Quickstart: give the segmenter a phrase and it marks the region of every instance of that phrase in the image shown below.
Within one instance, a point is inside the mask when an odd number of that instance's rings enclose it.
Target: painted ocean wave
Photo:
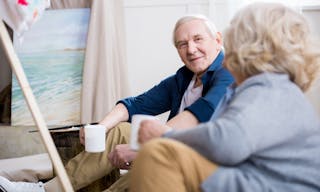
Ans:
[[[84,50],[61,50],[57,51],[38,52],[30,53],[18,53],[18,55],[22,64],[28,80],[36,99],[40,109],[48,125],[60,125],[78,123],[80,120],[80,101],[82,81],[82,74],[84,59]],[[34,125],[33,120],[28,109],[19,85],[15,77],[13,77],[12,100],[12,125]]]

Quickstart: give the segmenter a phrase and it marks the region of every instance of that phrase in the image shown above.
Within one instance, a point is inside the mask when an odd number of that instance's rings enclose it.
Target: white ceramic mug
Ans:
[[[85,139],[85,151],[88,152],[94,153],[101,152],[105,151],[105,142],[106,134],[105,130],[106,130],[105,126],[101,125],[87,125],[84,127]]]
[[[140,126],[141,121],[146,120],[157,120],[159,119],[155,116],[142,114],[136,114],[132,116],[131,125],[131,131],[130,144],[130,148],[133,150],[139,150],[140,146],[138,140],[138,133]]]

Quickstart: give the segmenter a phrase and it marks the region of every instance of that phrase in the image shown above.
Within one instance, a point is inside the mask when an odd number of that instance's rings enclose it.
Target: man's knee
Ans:
[[[121,140],[119,144],[128,143],[130,138],[130,130],[131,126],[130,123],[124,122],[122,122],[118,124],[108,132],[107,139],[110,138],[119,138]]]
[[[128,127],[130,130],[131,124],[127,122],[121,122],[114,127],[117,128],[121,130],[126,129],[127,131]]]
[[[127,122],[122,122],[118,124],[114,127],[114,128],[110,130],[110,132],[114,132],[121,133],[123,136],[123,134],[127,134],[130,133],[131,124]]]

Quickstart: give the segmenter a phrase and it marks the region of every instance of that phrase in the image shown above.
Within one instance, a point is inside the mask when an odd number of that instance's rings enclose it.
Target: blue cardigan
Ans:
[[[142,94],[135,97],[130,97],[119,101],[116,103],[123,103],[126,107],[129,113],[129,123],[133,114],[144,114],[157,115],[171,110],[168,119],[169,120],[178,114],[182,98],[194,74],[187,68],[183,66],[173,75],[165,79],[155,86]],[[221,98],[225,93],[227,88],[233,81],[233,77],[222,65],[224,57],[224,53],[221,51],[217,57],[202,77],[203,89],[202,96],[190,106],[184,109],[189,111],[197,118],[199,122],[205,122],[209,120]]]

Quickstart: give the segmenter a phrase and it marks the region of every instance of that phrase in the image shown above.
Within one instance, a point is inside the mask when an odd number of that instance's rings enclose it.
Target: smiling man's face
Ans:
[[[195,73],[195,74],[200,75],[206,71],[209,66],[214,60],[217,56],[222,46],[222,40],[220,34],[221,33],[217,33],[214,38],[209,32],[203,20],[198,19],[194,19],[186,22],[179,26],[175,32],[175,44],[181,59],[184,63],[188,69]]]

